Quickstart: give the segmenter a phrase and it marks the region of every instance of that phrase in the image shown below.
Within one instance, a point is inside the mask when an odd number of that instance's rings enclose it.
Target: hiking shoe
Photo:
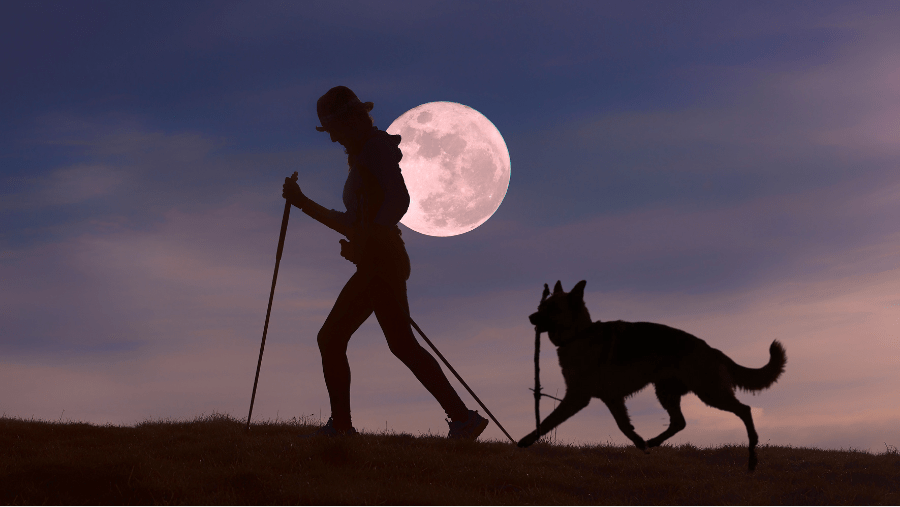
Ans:
[[[448,438],[475,440],[485,429],[489,422],[488,420],[478,414],[477,411],[468,410],[468,420],[459,422],[449,422],[450,429]]]
[[[349,436],[358,435],[358,432],[352,427],[346,431],[340,431],[334,428],[332,419],[330,416],[327,423],[322,427],[310,434],[300,435],[301,438],[324,437]]]

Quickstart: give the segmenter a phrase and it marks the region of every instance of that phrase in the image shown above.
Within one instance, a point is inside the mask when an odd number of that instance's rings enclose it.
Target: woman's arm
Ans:
[[[301,209],[307,215],[348,238],[352,235],[352,225],[346,214],[332,209],[328,209],[307,198],[305,203]]]

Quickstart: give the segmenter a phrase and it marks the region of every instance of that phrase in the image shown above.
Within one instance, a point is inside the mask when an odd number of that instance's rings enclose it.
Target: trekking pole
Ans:
[[[461,383],[469,393],[484,410],[490,418],[501,430],[514,445],[516,442],[503,427],[490,411],[462,378],[427,337],[415,322],[399,301],[395,296],[395,301],[409,320],[413,327]]]
[[[516,442],[496,419],[490,411],[444,357],[438,350],[432,342],[428,339],[410,316],[409,319],[412,325],[427,343],[461,383],[481,407],[485,410],[487,414],[514,445]]]
[[[252,412],[255,400],[259,376],[266,338],[277,277],[285,239],[291,206],[290,201],[286,199],[280,233],[279,241],[276,256],[276,260],[271,288],[268,304],[258,362],[253,388],[250,407],[247,420],[246,431],[249,432]],[[298,180],[298,173],[294,172],[290,179],[295,182]]]

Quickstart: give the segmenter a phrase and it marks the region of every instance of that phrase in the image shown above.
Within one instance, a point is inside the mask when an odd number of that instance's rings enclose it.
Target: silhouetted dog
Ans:
[[[660,324],[641,322],[592,322],[583,300],[585,281],[579,282],[570,293],[564,292],[558,280],[551,296],[542,301],[537,311],[528,318],[539,332],[547,332],[552,343],[556,346],[567,392],[560,404],[540,425],[540,429],[519,440],[519,447],[527,447],[587,405],[592,397],[599,398],[607,405],[620,429],[641,450],[657,446],[687,426],[680,407],[680,397],[692,391],[707,405],[736,414],[745,424],[749,439],[749,470],[754,471],[757,461],[755,447],[758,441],[749,406],[742,404],[734,395],[735,386],[750,391],[760,391],[773,385],[784,371],[786,363],[786,351],[776,339],[771,345],[769,363],[760,369],[747,368],[737,364],[723,353],[691,334]],[[657,398],[670,416],[670,425],[664,432],[646,442],[633,430],[624,401],[650,383],[654,384]]]

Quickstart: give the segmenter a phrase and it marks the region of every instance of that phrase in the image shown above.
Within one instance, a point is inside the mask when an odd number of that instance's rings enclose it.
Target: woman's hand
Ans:
[[[363,259],[365,251],[368,249],[371,232],[368,228],[360,226],[355,226],[350,232],[348,237],[349,241],[345,240],[340,240],[341,248],[341,256],[357,265]]]
[[[282,197],[288,200],[293,205],[301,209],[306,204],[307,198],[302,192],[297,182],[286,176],[283,188],[283,192]]]
[[[374,247],[373,243],[377,241],[376,236],[388,230],[382,226],[371,223],[368,227],[356,226],[350,231],[349,240],[340,240],[342,257],[352,262],[357,265],[365,258],[369,249]]]

